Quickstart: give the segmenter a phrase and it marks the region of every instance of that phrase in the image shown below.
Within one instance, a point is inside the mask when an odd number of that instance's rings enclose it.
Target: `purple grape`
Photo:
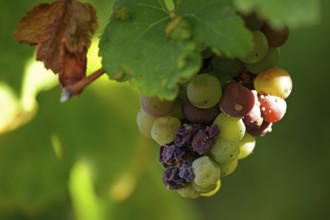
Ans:
[[[185,181],[189,183],[193,181],[195,177],[195,175],[192,168],[192,161],[184,161],[180,168],[179,169],[179,174],[180,178],[184,179]]]
[[[215,125],[211,125],[213,126],[209,126],[202,130],[199,130],[194,136],[191,144],[194,152],[198,153],[200,155],[205,155],[208,151],[211,146],[214,142],[214,138],[219,134],[219,128]]]
[[[179,174],[179,168],[175,167],[168,167],[163,174],[163,182],[165,186],[169,189],[179,189],[184,187],[189,184],[188,183],[185,179],[181,178]]]
[[[183,123],[179,129],[177,130],[176,137],[175,142],[174,140],[175,145],[179,147],[188,146],[191,144],[191,141],[195,133],[200,129],[200,125],[198,124],[191,124]]]
[[[177,164],[181,163],[182,160],[185,153],[186,152],[182,149],[178,147],[177,147],[174,144],[170,145],[160,146],[159,156],[159,160],[162,165],[166,168],[171,166],[175,166]]]
[[[185,116],[187,120],[193,123],[199,123],[206,124],[211,123],[220,112],[219,106],[217,105],[214,106],[210,108],[202,109],[197,107],[193,105],[187,100],[184,105],[183,110]]]
[[[247,88],[239,83],[233,81],[229,83],[224,87],[222,97],[219,104],[221,110],[225,113],[231,116],[236,117],[242,117],[249,113],[252,109],[255,104],[256,100],[255,95]]]

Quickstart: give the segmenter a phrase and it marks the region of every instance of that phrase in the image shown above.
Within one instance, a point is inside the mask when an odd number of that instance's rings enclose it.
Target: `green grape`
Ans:
[[[206,188],[211,186],[217,183],[217,182],[220,178],[220,168],[213,162],[212,161],[210,157],[206,156],[204,156],[197,158],[192,164],[192,168],[195,175],[194,181],[193,182],[197,185],[203,188]]]
[[[243,159],[247,157],[252,154],[253,151],[255,147],[256,143],[256,138],[250,134],[248,133],[247,132],[239,143],[240,147],[240,151],[238,157],[238,159]]]
[[[188,83],[187,90],[187,95],[190,102],[195,106],[199,108],[209,108],[215,106],[220,100],[222,94],[222,90],[221,85],[218,79],[214,76],[210,74],[204,73],[196,76]]]
[[[260,61],[256,63],[248,64],[246,64],[246,66],[247,70],[253,73],[257,74],[273,67],[277,64],[279,57],[279,49],[270,47],[265,57]]]
[[[151,129],[151,133],[152,139],[162,146],[170,143],[174,141],[176,132],[179,127],[180,127],[181,123],[179,119],[175,117],[171,116],[164,116],[158,118],[154,121]]]
[[[238,165],[238,158],[237,158],[232,161],[226,164],[222,164],[220,165],[221,173],[221,177],[227,176],[233,173],[236,169]]]
[[[256,78],[254,80],[254,86],[258,93],[274,95],[279,97],[283,99],[287,98],[290,94],[292,90],[292,80],[288,72],[280,68],[272,68],[258,74]]]
[[[253,34],[253,47],[252,49],[248,54],[241,58],[239,59],[245,63],[256,63],[260,61],[266,56],[268,49],[268,43],[267,39],[264,34],[260,31],[254,31]]]
[[[226,113],[220,113],[215,119],[213,123],[214,124],[215,124],[219,127],[220,131],[219,137],[227,140],[234,141],[238,141],[242,139],[245,133],[246,129],[242,119],[237,117],[233,117],[225,114]]]
[[[200,194],[201,193],[198,193],[192,185],[193,184],[190,184],[185,187],[178,189],[177,190],[178,194],[183,197],[186,198],[198,198]]]
[[[154,120],[155,122],[156,117],[150,115],[144,112],[143,109],[139,109],[141,110],[137,113],[137,119],[136,117],[137,123],[137,125],[139,130],[145,137],[150,138],[151,138],[151,130]]]
[[[237,141],[230,141],[225,139],[219,138],[218,137],[215,141],[215,142],[211,147],[209,153],[210,155],[217,163],[222,164],[227,164],[236,159],[239,153],[239,142]]]

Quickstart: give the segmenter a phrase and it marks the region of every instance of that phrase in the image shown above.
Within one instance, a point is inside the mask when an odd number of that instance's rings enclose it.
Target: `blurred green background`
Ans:
[[[223,179],[221,190],[214,197],[191,200],[183,199],[174,192],[167,191],[161,182],[162,170],[157,161],[158,147],[139,135],[135,123],[135,116],[139,106],[138,94],[129,85],[111,82],[104,76],[85,90],[79,99],[74,99],[64,104],[59,103],[60,90],[56,84],[56,77],[51,73],[44,70],[42,64],[33,62],[34,47],[18,44],[12,34],[22,16],[40,1],[36,0],[5,0],[0,2],[0,177],[0,219],[8,220],[35,219],[78,219],[82,220],[141,219],[159,220],[164,219],[180,220],[187,219],[256,220],[329,219],[330,177],[329,143],[330,125],[329,105],[330,97],[329,73],[330,29],[329,1],[322,1],[321,21],[318,25],[291,30],[289,41],[281,50],[280,66],[290,72],[294,83],[293,92],[288,100],[288,110],[285,118],[273,127],[273,132],[265,137],[258,139],[254,154],[240,163],[235,173]],[[97,10],[100,23],[100,27],[96,36],[100,36],[109,16],[112,1],[98,0],[91,0]],[[95,41],[89,55],[90,63],[88,72],[96,70],[100,65],[97,56],[97,41]]]

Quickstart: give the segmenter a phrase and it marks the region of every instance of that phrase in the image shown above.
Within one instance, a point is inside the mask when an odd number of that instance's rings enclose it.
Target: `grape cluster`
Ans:
[[[140,100],[141,108],[137,115],[137,122],[140,132],[147,137],[151,138],[160,145],[159,160],[164,169],[163,182],[168,189],[175,190],[183,197],[194,198],[201,196],[212,196],[220,189],[222,177],[226,176],[234,172],[240,160],[247,157],[253,152],[256,142],[256,137],[263,136],[270,132],[273,124],[281,120],[286,113],[287,105],[285,99],[290,95],[292,88],[292,81],[290,75],[283,69],[276,67],[279,56],[279,48],[287,41],[289,32],[286,26],[281,29],[275,29],[266,22],[261,20],[255,14],[241,15],[245,22],[246,27],[250,29],[253,35],[253,49],[243,57],[230,58],[213,53],[210,48],[206,48],[201,52],[203,57],[203,64],[199,72],[190,78],[181,80],[178,84],[180,91],[174,100],[160,100],[159,98],[142,96]]]

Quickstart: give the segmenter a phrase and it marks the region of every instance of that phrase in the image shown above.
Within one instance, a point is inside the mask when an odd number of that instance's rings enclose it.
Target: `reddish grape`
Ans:
[[[252,135],[253,136],[263,136],[272,131],[272,123],[268,122],[264,120],[262,124],[260,125],[262,126],[255,127],[252,129],[248,130],[248,133]]]
[[[164,116],[171,112],[174,109],[176,102],[175,100],[169,101],[165,100],[161,100],[156,97],[153,97],[141,96],[140,100],[140,104],[143,110],[150,115],[157,117]]]
[[[247,130],[249,130],[256,127],[260,126],[262,124],[263,120],[261,113],[260,107],[260,103],[258,100],[257,92],[254,90],[252,90],[252,92],[254,95],[256,100],[255,104],[249,113],[247,114],[243,117],[243,121],[245,125]]]
[[[261,112],[262,115],[264,119],[268,122],[273,123],[277,122],[282,119],[286,112],[287,105],[285,100],[279,97],[271,95],[266,95],[261,94],[259,97]]]
[[[193,123],[200,123],[204,124],[211,123],[216,117],[220,112],[219,106],[217,105],[214,106],[210,108],[204,109],[198,108],[193,105],[187,100],[184,105],[183,110],[186,119]]]
[[[246,115],[246,114],[250,112],[255,104],[256,99],[254,94],[247,88],[239,83],[233,81],[227,84],[226,84],[223,90],[223,94],[219,104],[221,110],[225,113],[231,116],[236,117],[242,117]]]
[[[287,27],[285,26],[279,29],[276,29],[266,22],[262,25],[261,30],[264,34],[266,37],[268,41],[268,45],[271,47],[279,47],[285,44],[288,39],[289,35],[289,31]]]

